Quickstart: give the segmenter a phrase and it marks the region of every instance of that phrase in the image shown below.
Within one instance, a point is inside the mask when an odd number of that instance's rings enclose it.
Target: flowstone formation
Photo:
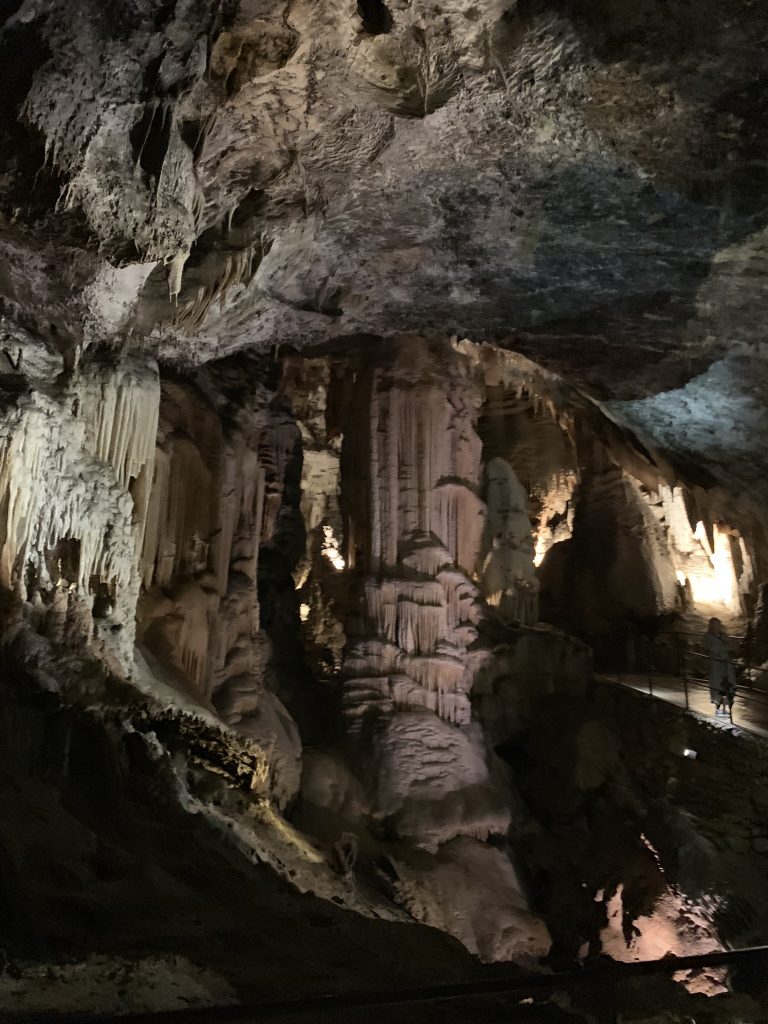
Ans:
[[[360,601],[344,663],[343,711],[371,785],[373,817],[416,846],[439,854],[437,865],[416,875],[426,921],[447,927],[488,960],[541,955],[549,948],[545,929],[525,914],[525,902],[509,862],[484,840],[507,833],[510,817],[503,795],[492,782],[488,761],[492,754],[472,713],[471,698],[476,679],[489,669],[490,651],[478,638],[484,612],[482,594],[472,578],[482,558],[487,509],[479,496],[481,442],[476,432],[477,396],[471,361],[443,346],[431,347],[418,338],[401,338],[373,365],[363,366],[355,380],[355,402],[346,416],[352,432],[342,451],[342,486],[350,567],[360,578]],[[501,538],[506,496],[492,475],[490,487],[494,511],[487,521]],[[493,576],[492,599],[509,590],[516,596],[516,579],[507,564]],[[455,897],[455,878],[466,877],[473,895]],[[356,424],[369,424],[367,431],[356,431]]]

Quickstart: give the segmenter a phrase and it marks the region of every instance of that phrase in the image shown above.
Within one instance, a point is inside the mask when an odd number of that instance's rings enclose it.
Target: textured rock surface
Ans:
[[[730,337],[757,341],[761,324],[749,311],[761,294],[765,189],[758,169],[764,156],[764,10],[735,0],[696,9],[647,1],[631,9],[618,0],[470,4],[460,0],[436,11],[421,3],[374,4],[367,15],[349,1],[319,8],[309,3],[126,2],[108,11],[93,0],[50,4],[24,0],[7,15],[2,37],[10,74],[2,128],[10,141],[4,174],[6,268],[4,292],[17,305],[16,269],[46,236],[54,254],[75,250],[66,273],[80,294],[80,313],[90,319],[105,302],[104,255],[123,262],[121,298],[133,292],[140,305],[133,321],[143,333],[162,322],[165,350],[185,351],[183,326],[201,331],[192,348],[201,354],[248,343],[305,342],[351,332],[425,328],[484,336],[522,331],[518,343],[596,381],[642,387],[686,372],[688,361],[727,342],[720,330],[724,306],[735,314]],[[54,264],[35,266],[37,315],[50,319],[59,283]],[[136,262],[159,263],[144,282]],[[177,308],[160,301],[167,289],[179,298]],[[39,171],[30,197],[25,184]]]
[[[584,943],[619,957],[717,942],[739,929],[690,887],[669,843],[657,857],[639,825],[655,795],[610,736],[621,709],[601,702],[587,721],[589,651],[539,619],[585,632],[635,629],[681,613],[751,615],[768,576],[766,361],[766,9],[751,0],[639,0],[447,0],[328,0],[11,0],[0,9],[0,586],[9,745],[36,784],[34,715],[17,738],[11,724],[29,694],[90,723],[144,793],[160,791],[180,821],[204,821],[216,850],[187,866],[204,889],[210,862],[225,860],[223,887],[260,860],[292,887],[372,917],[421,920],[452,934],[483,959],[529,959],[547,951],[573,958]],[[0,899],[11,893],[16,941],[42,924],[38,905],[25,925],[19,895],[59,872],[88,890],[110,872],[38,857],[41,835],[13,839],[0,841]],[[164,962],[170,992],[232,994],[218,962],[198,976],[181,960]],[[765,838],[719,808],[717,817],[733,825],[749,870]],[[156,837],[151,854],[166,866],[174,838],[123,802],[119,806]],[[66,787],[67,800],[89,802],[99,787],[82,766]],[[69,722],[84,751],[53,743],[62,777],[92,748]],[[98,891],[89,912],[123,915],[122,896]],[[137,991],[155,970],[155,947],[134,971]],[[84,850],[96,813],[71,826]],[[63,921],[78,903],[74,882],[56,912]],[[692,844],[710,835],[699,823],[678,833]],[[48,808],[58,797],[36,791],[33,805]]]
[[[445,346],[431,346],[417,338],[399,338],[361,369],[356,382],[357,405],[350,410],[349,425],[355,433],[342,451],[342,484],[350,566],[362,577],[359,619],[345,656],[344,711],[361,751],[356,758],[373,781],[373,816],[407,842],[439,854],[425,871],[401,870],[400,894],[415,915],[429,924],[439,922],[487,960],[543,954],[549,946],[545,927],[531,919],[509,860],[480,841],[506,834],[510,822],[504,794],[494,784],[483,732],[472,720],[471,692],[492,652],[477,639],[484,612],[482,592],[470,579],[482,564],[486,520],[496,543],[482,576],[490,603],[497,605],[508,592],[517,612],[515,564],[504,552],[514,551],[516,511],[510,509],[510,474],[501,474],[501,488],[490,470],[488,515],[479,494],[481,442],[475,430],[480,393],[471,360]],[[456,881],[463,875],[470,879],[471,898],[463,899]],[[499,888],[506,892],[506,904],[496,902]],[[524,512],[528,545],[531,530]]]

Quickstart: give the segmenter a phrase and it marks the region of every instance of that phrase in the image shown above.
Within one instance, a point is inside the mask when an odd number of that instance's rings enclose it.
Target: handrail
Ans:
[[[609,631],[589,634],[587,639],[595,653],[596,670],[603,678],[621,683],[621,674],[647,681],[645,686],[625,679],[624,684],[665,700],[675,706],[691,710],[691,687],[698,691],[710,689],[705,666],[714,656],[698,648],[700,644],[691,642],[690,637],[704,638],[707,634],[668,630],[653,634]],[[732,658],[733,669],[742,674],[734,691],[729,713],[731,723],[764,739],[768,730],[768,667],[751,660],[750,637],[747,642]],[[751,710],[766,721],[743,722],[737,710],[741,707],[747,714]],[[673,689],[673,693],[659,694],[658,689]],[[674,682],[679,683],[679,692],[669,685]],[[734,723],[734,710],[737,718]]]
[[[280,1017],[303,1016],[325,1011],[329,1012],[469,998],[475,996],[502,995],[523,995],[533,992],[552,991],[599,983],[614,986],[629,977],[672,973],[714,966],[732,966],[768,958],[768,945],[677,957],[671,954],[656,960],[629,962],[609,961],[590,967],[547,974],[521,975],[505,974],[476,981],[431,985],[416,988],[313,996],[254,1004],[114,1015],[71,1013],[24,1014],[17,1012],[12,1017],[0,1016],[0,1021],[17,1024],[144,1024],[255,1024]]]
[[[674,636],[707,637],[708,631],[673,630],[661,630],[654,635],[655,637],[664,636]],[[749,635],[739,635],[730,633],[726,635],[729,640],[740,641],[745,641],[754,639]],[[645,634],[639,633],[633,635],[642,636]]]
[[[735,694],[738,699],[747,702],[751,702],[763,706],[768,705],[768,690],[759,689],[746,690],[740,687],[737,687]],[[664,673],[643,671],[635,674],[639,676],[645,676],[652,675],[662,678],[673,678],[697,687],[703,690],[709,690],[709,684],[707,680],[702,679],[689,675],[685,677],[667,676]]]
[[[666,637],[677,638],[684,637],[707,638],[708,632],[699,632],[679,630],[660,630],[656,632],[619,632],[615,630],[600,632],[592,631],[585,635],[592,636],[644,640],[655,643],[659,638]],[[750,635],[727,634],[726,639],[730,641],[753,641],[754,637]]]

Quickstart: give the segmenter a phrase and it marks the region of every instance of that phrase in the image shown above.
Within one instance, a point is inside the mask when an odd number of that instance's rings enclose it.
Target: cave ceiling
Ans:
[[[733,352],[758,354],[763,328],[768,211],[768,50],[768,6],[754,0],[446,0],[437,4],[418,0],[220,0],[2,0],[0,39],[4,86],[0,102],[0,296],[8,320],[67,348],[114,341],[147,347],[167,361],[200,362],[248,347],[309,346],[405,331],[469,337],[514,348],[607,399],[636,399],[681,386]]]

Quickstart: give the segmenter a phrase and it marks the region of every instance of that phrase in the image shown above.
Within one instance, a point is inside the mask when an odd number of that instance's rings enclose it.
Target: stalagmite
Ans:
[[[570,979],[573,964],[635,959],[759,944],[768,914],[768,760],[761,735],[768,725],[768,465],[768,179],[768,3],[757,0],[489,0],[274,0],[4,0],[0,19],[0,1018],[23,1019],[221,1007],[336,992],[398,991],[487,975],[474,958],[559,974],[514,1007],[491,991],[454,1010],[456,1018],[647,1022],[650,1006],[660,1020],[764,1021],[758,972],[685,976],[696,1000],[658,977],[612,990]],[[737,688],[733,715],[707,717],[710,676]],[[704,632],[719,617],[727,638]]]

